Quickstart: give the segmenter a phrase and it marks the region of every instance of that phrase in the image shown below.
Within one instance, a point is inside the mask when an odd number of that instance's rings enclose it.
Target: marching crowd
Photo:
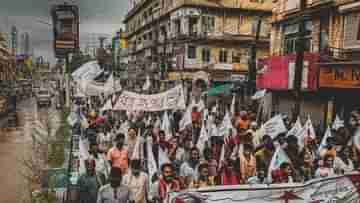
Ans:
[[[85,121],[76,126],[82,131],[83,148],[88,154],[84,160],[84,170],[78,181],[80,189],[80,197],[81,203],[118,203],[132,202],[136,203],[155,202],[167,202],[169,193],[174,192],[221,185],[258,184],[275,184],[299,182],[303,182],[316,178],[321,178],[348,173],[359,168],[358,147],[353,138],[359,124],[360,117],[357,111],[353,113],[348,124],[338,119],[333,125],[324,132],[312,126],[311,121],[301,122],[299,118],[291,120],[285,116],[281,116],[288,131],[282,132],[276,136],[267,135],[259,121],[256,108],[246,107],[232,113],[219,111],[217,104],[210,110],[201,105],[193,105],[187,108],[191,110],[191,120],[190,125],[184,125],[185,113],[176,109],[159,113],[131,112],[117,112],[101,109],[107,100],[96,98],[91,100],[75,99],[73,104],[76,111]],[[223,132],[223,124],[226,116],[230,118],[231,128]],[[305,130],[305,134],[300,137],[298,133]]]

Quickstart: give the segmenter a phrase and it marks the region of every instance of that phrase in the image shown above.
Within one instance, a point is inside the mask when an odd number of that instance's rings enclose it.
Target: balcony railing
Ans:
[[[328,47],[328,48],[322,51],[321,53],[321,57],[323,61],[329,60],[333,60],[348,61],[356,59],[360,57],[360,49],[345,49],[333,47]]]

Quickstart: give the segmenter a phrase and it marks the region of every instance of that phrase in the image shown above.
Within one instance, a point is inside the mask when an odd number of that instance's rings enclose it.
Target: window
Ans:
[[[215,31],[215,17],[213,16],[202,16],[202,31],[206,33],[211,33]]]
[[[296,51],[296,45],[298,38],[299,24],[292,24],[284,27],[284,54],[288,54],[295,53]],[[308,52],[312,51],[312,27],[312,23],[313,22],[309,21],[307,22],[306,23],[306,27],[304,45],[304,49],[307,53]]]
[[[198,19],[196,18],[190,18],[189,21],[189,35],[192,36],[196,36],[197,34],[197,25]]]
[[[233,51],[232,54],[232,63],[240,63],[241,58],[241,54],[240,51]]]
[[[347,48],[356,48],[360,47],[360,13],[351,13],[345,16],[345,23],[344,32],[345,30],[344,37],[344,47]]]
[[[285,10],[287,11],[292,10],[299,8],[300,8],[300,0],[287,0],[286,2],[286,6]]]
[[[232,53],[232,63],[239,63],[244,64],[248,63],[249,55],[249,50],[247,49],[243,49],[239,50],[234,50]]]
[[[329,18],[322,18],[320,21],[320,30],[321,28],[320,35],[320,51],[326,50],[328,48],[329,40]]]
[[[203,48],[202,53],[202,61],[206,63],[209,63],[210,61],[211,56],[211,52],[209,48]]]
[[[220,50],[219,58],[219,62],[222,63],[227,63],[227,50],[223,49]]]
[[[196,46],[188,46],[188,53],[187,56],[188,54],[188,59],[196,59]]]
[[[255,35],[257,31],[258,27],[259,20],[258,19],[254,19],[252,22],[252,34]],[[261,32],[261,29],[260,30]]]

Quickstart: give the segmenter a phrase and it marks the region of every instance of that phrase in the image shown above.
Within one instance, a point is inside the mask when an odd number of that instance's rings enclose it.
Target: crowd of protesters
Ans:
[[[86,117],[88,124],[83,131],[83,138],[88,140],[88,149],[90,156],[84,161],[86,170],[79,179],[81,203],[130,202],[138,203],[153,202],[166,202],[169,193],[184,190],[223,185],[256,184],[265,184],[303,182],[316,178],[323,178],[350,172],[359,168],[358,148],[352,139],[356,131],[360,118],[356,112],[352,114],[350,122],[330,129],[332,136],[326,137],[325,143],[323,137],[325,133],[315,129],[315,137],[308,136],[304,141],[303,145],[299,144],[299,137],[290,131],[299,120],[293,120],[283,117],[285,125],[289,131],[280,134],[274,138],[265,134],[258,122],[256,112],[250,108],[243,108],[231,115],[231,119],[233,127],[228,137],[218,136],[224,115],[214,109],[204,116],[204,107],[200,108],[195,106],[192,109],[192,125],[182,130],[180,124],[183,117],[183,112],[178,110],[168,111],[169,119],[171,126],[171,134],[161,129],[161,124],[162,113],[126,112],[100,111],[106,99],[84,100],[74,100],[74,105],[79,112]],[[277,149],[281,149],[288,158],[280,164],[278,168],[270,168]],[[198,144],[201,130],[205,126],[210,139],[200,149]],[[149,153],[152,153],[158,171],[154,174],[149,173]],[[146,145],[151,141],[151,151]],[[327,144],[320,148],[322,142]]]

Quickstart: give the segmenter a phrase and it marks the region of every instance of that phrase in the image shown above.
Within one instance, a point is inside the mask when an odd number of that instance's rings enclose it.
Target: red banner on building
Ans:
[[[262,66],[262,73],[257,75],[257,88],[263,89],[282,90],[289,90],[293,89],[294,84],[295,72],[295,68],[296,54],[281,56],[274,56],[269,59],[265,60],[259,61],[259,66]],[[317,88],[317,74],[318,66],[317,64],[320,58],[320,54],[306,53],[304,56],[304,65],[303,72],[302,89],[309,91],[315,91]]]

